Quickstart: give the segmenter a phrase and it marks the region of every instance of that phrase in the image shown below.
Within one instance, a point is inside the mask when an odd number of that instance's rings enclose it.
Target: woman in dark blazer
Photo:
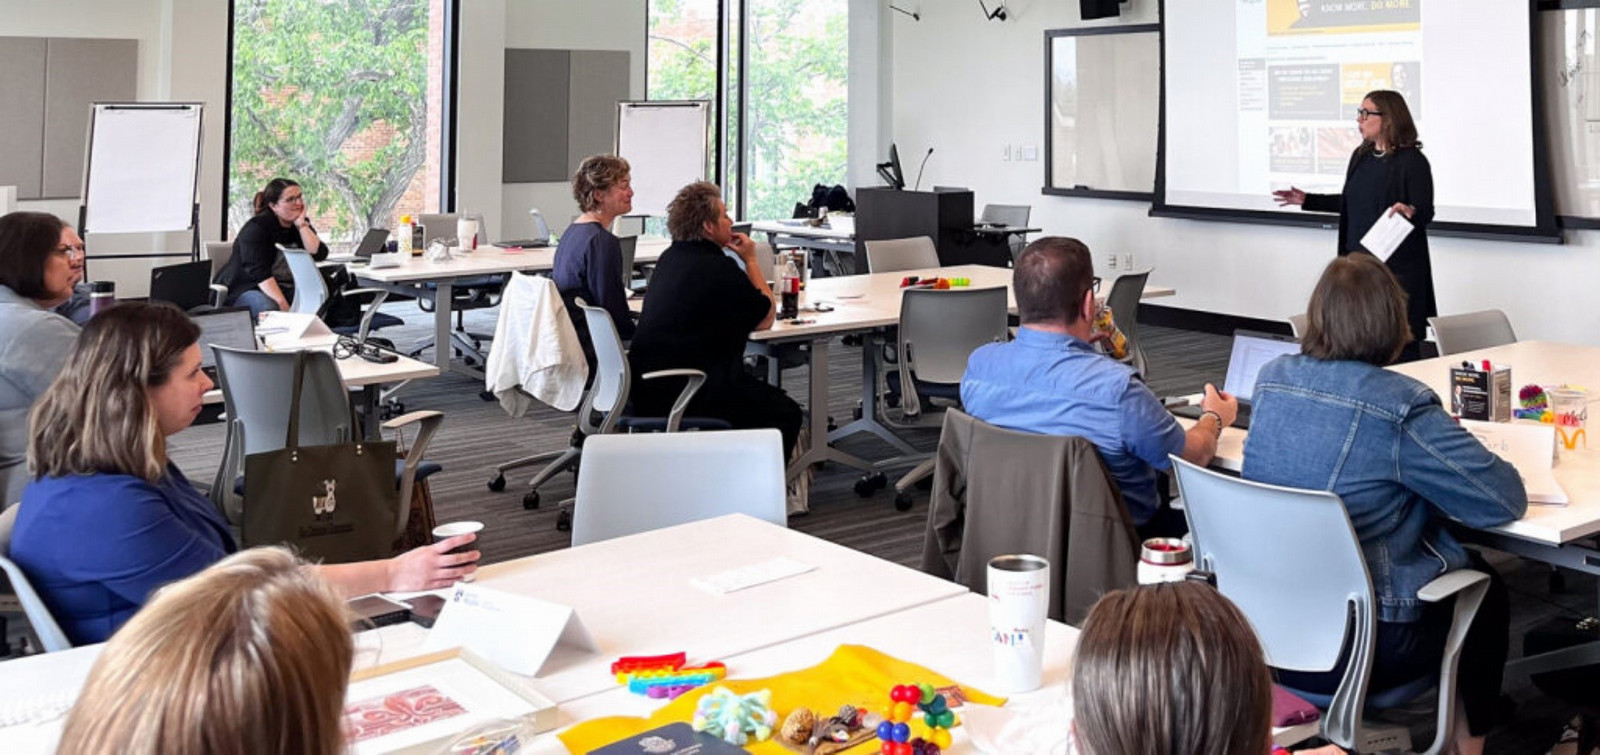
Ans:
[[[1426,334],[1427,318],[1437,315],[1426,230],[1435,215],[1432,170],[1421,149],[1412,115],[1401,93],[1378,89],[1367,94],[1356,114],[1362,142],[1351,157],[1342,194],[1309,194],[1295,187],[1273,193],[1282,205],[1301,205],[1306,211],[1339,213],[1338,255],[1365,250],[1359,242],[1377,221],[1392,213],[1401,213],[1416,227],[1387,260],[1387,265],[1399,280],[1408,297],[1407,317],[1413,339],[1398,361],[1409,361],[1419,357],[1418,345]]]

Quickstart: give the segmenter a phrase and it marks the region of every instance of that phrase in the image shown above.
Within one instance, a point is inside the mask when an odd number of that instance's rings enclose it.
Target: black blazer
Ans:
[[[1415,208],[1411,221],[1416,228],[1400,245],[1386,262],[1408,295],[1408,317],[1414,338],[1420,342],[1426,332],[1427,318],[1437,314],[1426,231],[1435,214],[1433,181],[1429,162],[1419,148],[1396,149],[1385,161],[1388,172],[1381,204],[1386,208],[1400,201]],[[1338,254],[1342,256],[1359,247],[1359,238],[1369,230],[1349,228],[1346,194],[1308,194],[1303,206],[1306,211],[1338,213]],[[1362,154],[1359,148],[1351,157],[1346,174],[1347,182]]]

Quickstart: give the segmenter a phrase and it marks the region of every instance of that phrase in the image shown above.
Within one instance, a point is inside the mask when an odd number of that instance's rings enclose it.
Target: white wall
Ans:
[[[173,100],[204,101],[206,105],[200,186],[203,240],[219,238],[224,103],[226,79],[227,3],[209,0],[0,0],[0,36],[107,38],[138,40],[137,97],[146,101]],[[188,253],[191,236],[182,233],[90,236],[90,255],[167,251]],[[90,278],[116,280],[119,295],[144,296],[148,287],[148,271],[151,266],[180,260],[91,261]],[[18,202],[18,209],[51,212],[76,225],[79,203],[78,198]]]
[[[921,22],[893,14],[893,137],[904,155],[919,155],[928,147],[936,148],[922,183],[971,187],[977,203],[1032,204],[1034,224],[1050,233],[1079,237],[1094,251],[1101,276],[1116,275],[1105,265],[1107,252],[1133,253],[1136,267],[1153,267],[1152,283],[1176,287],[1179,295],[1156,302],[1162,305],[1277,320],[1301,310],[1323,266],[1335,255],[1333,231],[1150,218],[1147,203],[1046,196],[1039,193],[1044,181],[1044,30],[1107,23],[1079,21],[1076,3],[1059,0],[1010,0],[1008,22],[985,21],[974,2],[920,2]],[[1568,232],[1566,246],[1430,237],[1438,306],[1446,314],[1495,307],[1506,310],[1521,338],[1600,344],[1600,298],[1600,232]],[[1003,162],[1002,149],[1007,143],[1038,146],[1040,161]],[[1134,0],[1132,14],[1110,24],[1155,22],[1155,0]]]
[[[644,98],[647,18],[645,0],[474,0],[462,4],[461,36],[458,79],[460,83],[457,156],[458,178],[458,210],[483,213],[494,238],[521,238],[533,235],[533,224],[526,210],[537,206],[557,233],[579,212],[567,182],[502,184],[501,179],[503,126],[504,48],[591,50],[628,50],[631,54],[630,99]]]

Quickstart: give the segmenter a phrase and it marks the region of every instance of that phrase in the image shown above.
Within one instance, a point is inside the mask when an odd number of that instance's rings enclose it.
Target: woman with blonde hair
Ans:
[[[83,692],[65,723],[59,753],[161,753],[171,755],[249,751],[330,755],[344,751],[343,704],[353,656],[353,643],[344,607],[336,590],[286,550],[262,547],[235,554],[192,577],[164,588],[109,642],[93,668]]]
[[[623,269],[621,240],[610,231],[613,220],[633,210],[630,166],[625,159],[612,155],[595,155],[584,159],[572,177],[572,193],[582,213],[562,234],[554,258],[551,276],[563,298],[593,374],[595,358],[584,316],[576,301],[581,297],[588,305],[604,308],[609,312],[620,337],[626,341],[632,338],[635,326],[627,300],[629,294],[624,282],[631,272]]]
[[[167,304],[122,303],[89,321],[59,376],[36,404],[30,417],[29,466],[31,481],[24,490],[10,547],[10,556],[24,571],[75,645],[104,641],[129,619],[160,585],[193,575],[238,549],[229,528],[214,505],[168,459],[165,439],[192,424],[212,383],[200,369],[199,328],[179,310]],[[474,571],[477,551],[451,555],[450,549],[473,542],[475,535],[463,535],[380,561],[317,566],[319,573],[349,595],[441,588]]]

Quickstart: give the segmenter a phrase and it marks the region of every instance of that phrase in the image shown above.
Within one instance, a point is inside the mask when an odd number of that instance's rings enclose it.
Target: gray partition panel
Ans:
[[[138,44],[136,40],[51,38],[47,40],[45,83],[43,198],[79,197],[82,191],[84,156],[91,105],[95,102],[131,102],[137,98]]]
[[[0,37],[0,136],[0,185],[16,185],[18,200],[39,199],[42,185],[45,60],[46,40],[36,38]]]
[[[590,155],[613,153],[616,149],[617,103],[629,99],[630,55],[629,51],[573,51],[571,61],[571,85],[569,101],[569,136],[567,167],[568,175],[575,172],[581,160]]]
[[[571,52],[562,50],[505,49],[505,95],[503,145],[503,183],[566,182],[570,177],[567,171],[569,134],[568,106],[570,86]]]

